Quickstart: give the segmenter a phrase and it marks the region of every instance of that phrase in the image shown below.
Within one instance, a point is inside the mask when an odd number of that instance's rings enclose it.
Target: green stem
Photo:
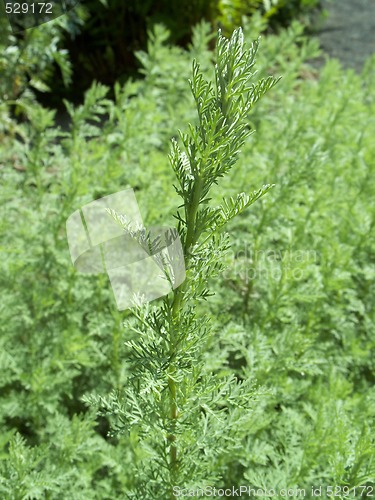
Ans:
[[[172,482],[176,475],[177,465],[177,448],[175,443],[176,439],[175,429],[178,416],[177,395],[177,384],[175,380],[176,368],[175,364],[172,362],[169,367],[169,375],[168,384],[169,388],[170,408],[171,430],[169,437],[169,441],[171,442],[170,451],[170,458],[171,476]],[[175,290],[172,311],[172,321],[170,341],[169,351],[170,359],[175,359],[176,343],[178,336],[178,318],[182,300],[181,286],[180,288]]]
[[[195,221],[199,206],[200,202],[201,194],[203,186],[203,180],[199,175],[194,186],[194,192],[192,202],[187,212],[187,231],[185,243],[185,254],[188,259],[190,254],[189,249],[194,245],[200,235],[196,232]]]
[[[176,432],[175,432],[178,415],[177,395],[178,387],[175,380],[176,366],[172,361],[168,369],[169,376],[168,381],[170,406],[171,431],[168,437],[170,443],[170,464],[171,480],[172,486],[176,485],[176,481],[178,466],[178,461],[176,441]],[[192,202],[187,212],[187,230],[184,248],[186,270],[188,270],[190,257],[190,249],[197,241],[199,234],[196,230],[196,218],[200,202],[203,185],[203,179],[199,176],[194,187],[194,192]],[[179,319],[180,313],[183,303],[183,294],[188,284],[188,278],[183,284],[174,291],[174,295],[171,315],[172,320],[169,350],[170,360],[176,359],[175,358],[179,333]],[[171,492],[171,499],[175,498],[173,492]]]

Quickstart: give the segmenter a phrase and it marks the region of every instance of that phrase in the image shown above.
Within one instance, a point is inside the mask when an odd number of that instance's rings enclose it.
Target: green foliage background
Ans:
[[[17,97],[30,88],[37,90],[50,106],[60,107],[62,96],[77,103],[82,100],[83,92],[89,88],[93,80],[112,86],[115,81],[125,82],[129,76],[136,77],[140,66],[134,52],[146,49],[150,33],[155,25],[162,23],[169,31],[170,41],[186,48],[191,41],[193,27],[201,20],[209,22],[214,32],[220,27],[227,36],[242,23],[242,18],[258,13],[267,21],[262,29],[275,30],[290,23],[294,18],[302,18],[305,25],[320,5],[319,0],[183,0],[179,2],[143,0],[133,0],[129,2],[121,0],[85,0],[59,18],[38,27],[13,35],[5,14],[4,4],[0,2],[0,69],[3,75],[0,90],[6,100]]]
[[[259,75],[283,75],[282,80],[251,114],[251,125],[257,130],[244,147],[242,156],[230,178],[225,179],[216,201],[242,190],[248,192],[267,182],[276,183],[275,189],[230,225],[232,248],[227,257],[227,270],[212,285],[216,295],[200,307],[212,319],[214,330],[205,354],[205,369],[222,377],[232,374],[251,383],[251,410],[238,439],[237,451],[229,459],[218,450],[217,469],[221,480],[216,486],[248,484],[261,488],[309,488],[320,485],[375,486],[374,433],[375,412],[374,367],[375,218],[373,178],[375,165],[375,59],[369,60],[361,75],[342,70],[338,62],[329,60],[320,72],[306,63],[318,54],[317,44],[303,36],[303,27],[295,21],[285,31],[262,38],[258,61]],[[208,75],[212,71],[211,30],[206,24],[197,25],[189,49],[167,45],[168,32],[158,24],[149,38],[147,50],[136,52],[145,79],[114,85],[115,101],[108,99],[110,89],[94,82],[80,106],[65,103],[72,122],[68,132],[54,125],[55,112],[42,107],[26,94],[13,105],[8,98],[0,102],[0,177],[1,181],[0,306],[0,496],[7,499],[62,498],[122,498],[135,483],[128,464],[148,456],[133,434],[107,437],[112,417],[99,417],[83,401],[83,396],[121,390],[128,376],[126,342],[135,334],[122,326],[125,319],[133,322],[132,311],[117,312],[106,275],[83,277],[71,266],[64,223],[73,210],[95,199],[127,187],[134,187],[145,223],[174,225],[173,215],[178,199],[172,187],[174,177],[167,160],[170,138],[185,124],[195,120],[188,82],[192,58],[197,56]],[[243,26],[249,42],[265,27],[259,15]],[[14,120],[14,111],[22,112],[23,121]]]

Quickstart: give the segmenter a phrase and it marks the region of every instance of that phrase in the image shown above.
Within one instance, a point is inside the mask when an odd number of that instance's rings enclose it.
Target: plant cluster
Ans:
[[[62,97],[81,102],[84,91],[95,81],[111,86],[117,81],[123,82],[130,76],[137,76],[138,62],[134,52],[145,50],[155,26],[161,23],[168,29],[170,41],[184,47],[190,44],[194,26],[202,20],[209,22],[215,31],[219,26],[228,37],[236,26],[242,25],[246,16],[262,15],[265,29],[272,23],[273,29],[281,24],[288,25],[305,12],[309,12],[315,8],[318,0],[296,0],[292,2],[256,0],[184,0],[176,3],[163,0],[158,2],[134,0],[130,3],[119,0],[88,0],[78,3],[64,15],[35,29],[30,29],[13,35],[2,4],[0,4],[0,70],[3,77],[0,83],[0,99],[11,100],[23,96],[30,99],[35,92],[41,101],[60,108]]]
[[[1,108],[0,149],[1,204],[0,321],[0,496],[5,499],[36,498],[110,498],[139,493],[146,475],[152,499],[161,474],[164,487],[157,493],[170,495],[171,478],[179,478],[181,488],[193,483],[194,462],[202,461],[202,469],[196,469],[196,485],[228,486],[246,484],[259,488],[307,488],[318,485],[373,486],[375,482],[373,429],[375,417],[374,368],[374,220],[373,194],[375,115],[374,58],[360,75],[342,69],[336,61],[329,61],[319,73],[305,62],[318,54],[316,44],[303,36],[303,29],[296,22],[277,36],[264,36],[257,59],[258,75],[283,74],[282,80],[257,104],[236,132],[239,142],[253,129],[258,131],[242,144],[233,175],[226,175],[206,194],[202,183],[200,197],[192,195],[202,172],[220,174],[213,160],[224,159],[231,147],[241,147],[237,139],[214,153],[216,133],[201,136],[212,118],[220,122],[215,106],[226,93],[217,94],[209,44],[212,36],[207,25],[197,26],[189,50],[167,46],[168,33],[158,26],[145,52],[137,52],[145,78],[114,87],[115,101],[108,100],[109,88],[94,84],[79,107],[66,102],[71,122],[67,131],[55,126],[54,113],[33,102],[18,100],[26,119],[17,123],[4,103]],[[106,275],[88,277],[75,272],[69,257],[64,226],[67,216],[85,203],[127,187],[134,187],[146,226],[179,224],[189,269],[186,286],[153,307],[122,313],[117,312]],[[237,191],[252,192],[269,181],[276,184],[269,194],[228,222],[232,248],[218,228],[223,221],[251,201]],[[244,40],[257,38],[261,20],[244,25]],[[191,80],[196,102],[186,83],[194,57],[202,63]],[[97,400],[104,415],[98,417],[82,398]],[[187,121],[193,126],[179,137],[175,131]],[[160,467],[142,466],[151,456]],[[205,102],[200,108],[201,124],[194,111]],[[171,346],[171,355],[165,354],[164,346]],[[177,419],[171,418],[177,401]],[[177,342],[179,331],[188,333]],[[154,428],[162,429],[157,441]],[[174,170],[167,163],[168,150]],[[194,449],[191,459],[184,450]],[[193,342],[199,328],[202,337]]]

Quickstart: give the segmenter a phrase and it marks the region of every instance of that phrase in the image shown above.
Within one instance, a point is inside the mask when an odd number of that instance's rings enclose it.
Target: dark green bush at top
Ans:
[[[73,68],[67,49],[63,47],[62,40],[64,33],[72,37],[76,35],[84,16],[82,8],[78,5],[74,10],[65,15],[58,18],[53,21],[17,34],[13,34],[5,14],[1,13],[0,24],[0,101],[13,101],[22,98],[32,99],[35,92],[43,93],[52,91],[51,84],[55,88],[67,88],[71,85]],[[57,80],[60,84],[52,83]]]
[[[84,5],[88,13],[87,19],[82,27],[80,36],[71,43],[68,39],[67,43],[74,66],[79,74],[76,84],[88,86],[93,78],[104,83],[112,83],[116,78],[126,76],[134,71],[136,64],[134,52],[146,47],[148,32],[155,23],[163,23],[170,32],[170,41],[186,47],[191,40],[192,28],[201,20],[207,20],[215,30],[220,26],[226,35],[230,35],[235,27],[242,24],[243,16],[252,16],[257,9],[268,22],[272,22],[273,26],[287,25],[302,13],[308,12],[319,4],[319,0],[295,0],[286,2],[282,0],[271,1],[259,0],[182,0],[178,2],[145,0],[137,0],[130,2],[119,0],[86,0]]]
[[[61,98],[65,96],[75,102],[80,101],[83,93],[91,84],[93,80],[112,85],[117,79],[124,81],[130,76],[136,76],[139,65],[134,55],[136,51],[145,50],[149,34],[156,23],[163,23],[169,31],[171,42],[186,48],[191,41],[192,29],[201,19],[208,21],[213,29],[221,28],[228,37],[235,27],[242,24],[244,16],[252,16],[257,10],[265,19],[264,30],[271,23],[273,27],[289,23],[303,12],[308,12],[318,4],[317,0],[295,0],[291,2],[256,0],[183,0],[179,2],[142,0],[129,2],[118,0],[87,0],[79,3],[65,15],[44,25],[21,32],[15,36],[11,34],[5,14],[0,17],[0,70],[2,74],[0,93],[11,99],[17,98],[28,88],[47,94],[48,102],[55,107],[61,107]]]
[[[281,26],[288,26],[293,20],[298,18],[303,15],[307,21],[306,15],[321,5],[321,0],[218,0],[218,20],[226,33],[232,31],[233,27],[243,22],[243,17],[253,16],[254,12],[258,11],[262,14],[268,25],[274,29]]]

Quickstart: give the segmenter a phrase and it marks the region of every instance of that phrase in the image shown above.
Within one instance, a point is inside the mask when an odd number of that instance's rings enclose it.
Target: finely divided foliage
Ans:
[[[273,186],[267,185],[249,195],[242,193],[235,199],[224,200],[222,206],[210,207],[210,190],[235,164],[244,141],[252,132],[248,122],[248,114],[252,107],[278,80],[271,77],[253,83],[255,58],[260,41],[254,42],[249,50],[245,50],[242,29],[237,29],[229,40],[219,34],[217,44],[216,80],[214,84],[204,78],[197,62],[193,62],[193,76],[190,83],[199,119],[197,126],[190,125],[187,133],[180,132],[182,148],[173,140],[169,159],[177,178],[176,190],[183,201],[176,215],[179,233],[183,246],[187,275],[185,282],[169,296],[165,298],[160,306],[143,308],[136,311],[137,323],[129,323],[128,327],[137,333],[138,339],[128,342],[132,369],[128,384],[122,393],[113,393],[110,398],[92,397],[88,400],[99,405],[99,413],[117,418],[113,424],[113,430],[133,433],[139,439],[144,455],[136,459],[134,463],[136,481],[131,496],[146,498],[174,498],[173,486],[187,486],[211,484],[220,480],[222,467],[227,457],[242,444],[239,438],[244,420],[249,418],[248,410],[255,396],[252,385],[233,376],[223,378],[207,373],[201,359],[205,344],[210,334],[210,319],[196,314],[197,302],[210,295],[207,285],[208,280],[223,270],[222,258],[229,246],[226,234],[217,234],[228,222],[266,193]]]
[[[178,160],[188,173],[183,190],[167,160],[171,138],[182,123],[200,124],[187,80],[191,74],[191,60],[196,58],[216,93],[209,26],[196,26],[190,50],[167,45],[168,32],[157,25],[146,53],[138,53],[146,78],[115,85],[115,102],[107,98],[110,89],[96,83],[88,91],[82,106],[69,108],[72,119],[70,130],[60,130],[54,121],[54,113],[22,95],[16,105],[0,102],[0,256],[0,437],[0,499],[110,499],[131,496],[147,500],[170,497],[170,484],[227,487],[245,485],[258,489],[305,488],[307,499],[312,488],[336,486],[335,493],[344,498],[344,488],[356,488],[348,497],[370,497],[375,487],[375,356],[375,214],[374,151],[375,121],[375,57],[359,75],[330,60],[319,72],[308,63],[318,55],[316,40],[303,34],[303,26],[295,22],[286,31],[264,37],[257,58],[258,75],[284,74],[282,81],[252,109],[248,123],[258,131],[244,144],[232,175],[224,176],[197,209],[196,224],[210,215],[210,224],[187,252],[188,277],[176,301],[172,295],[158,306],[118,313],[106,275],[90,276],[77,273],[71,264],[64,227],[67,217],[78,207],[123,188],[134,188],[148,228],[164,220],[170,227],[179,204],[179,216],[185,221],[185,201],[170,186],[186,192],[192,175],[189,156],[180,140]],[[248,203],[247,195],[234,196],[238,190],[250,191],[269,180],[277,184],[270,194],[230,222],[231,248],[224,256],[226,238],[220,227]],[[97,401],[108,418],[99,417],[82,402],[82,394],[108,395],[114,387],[117,392]],[[259,17],[244,25],[245,39],[251,39],[265,27]],[[22,122],[13,118],[20,108],[25,113]],[[187,226],[180,221],[178,229],[186,237]],[[213,280],[207,280],[225,266],[227,270]],[[213,209],[227,192],[228,201]],[[177,462],[172,479],[171,457]],[[108,437],[108,419],[115,435]],[[169,400],[174,389],[176,408]],[[171,413],[178,416],[173,429]],[[177,341],[170,348],[172,332]]]

